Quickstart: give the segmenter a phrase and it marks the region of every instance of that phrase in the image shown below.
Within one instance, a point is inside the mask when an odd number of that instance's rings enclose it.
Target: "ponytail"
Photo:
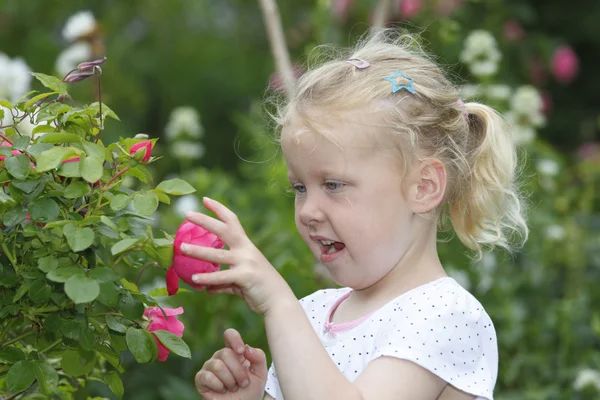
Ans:
[[[498,113],[491,108],[479,103],[471,102],[464,105],[469,128],[468,137],[467,161],[470,167],[470,176],[466,178],[464,186],[457,191],[449,203],[450,220],[461,241],[468,247],[476,251],[478,260],[482,255],[482,248],[499,246],[511,251],[514,244],[521,245],[528,239],[528,229],[524,215],[524,204],[518,192],[516,182],[518,174],[516,149],[505,122]],[[515,236],[521,240],[514,240]]]

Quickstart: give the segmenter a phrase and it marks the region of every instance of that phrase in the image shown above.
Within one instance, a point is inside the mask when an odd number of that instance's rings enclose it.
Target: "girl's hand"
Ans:
[[[283,304],[287,301],[298,302],[287,283],[258,249],[254,245],[247,236],[236,215],[221,203],[205,197],[203,201],[205,206],[216,214],[219,220],[200,213],[188,212],[185,217],[191,222],[202,227],[215,234],[227,245],[229,249],[217,249],[187,244],[181,244],[182,253],[205,261],[230,265],[229,269],[210,273],[196,274],[191,278],[195,283],[205,285],[208,294],[225,293],[232,293],[242,297],[253,311],[264,315],[277,304]]]
[[[261,400],[264,394],[264,390],[267,378],[267,366],[265,353],[259,349],[255,349],[243,343],[240,333],[233,329],[227,329],[224,334],[224,339],[226,347],[214,353],[213,357],[204,363],[203,367],[196,375],[195,380],[196,388],[205,400]]]

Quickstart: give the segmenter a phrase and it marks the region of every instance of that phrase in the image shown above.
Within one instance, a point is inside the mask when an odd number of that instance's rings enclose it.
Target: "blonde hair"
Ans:
[[[501,116],[489,106],[474,102],[464,104],[460,101],[458,88],[447,79],[441,69],[421,48],[413,37],[400,34],[394,29],[373,30],[351,50],[336,50],[331,59],[309,70],[298,80],[293,97],[279,103],[275,119],[280,128],[298,118],[308,123],[307,110],[348,111],[375,104],[385,112],[380,131],[401,139],[402,144],[398,146],[405,166],[419,151],[442,161],[446,169],[448,180],[444,201],[437,211],[442,214],[439,222],[449,219],[460,240],[480,258],[484,249],[499,246],[511,251],[527,239],[528,229],[524,216],[523,201],[517,190],[517,156],[515,146]],[[411,78],[415,94],[403,89],[393,94],[391,82],[384,80],[397,70]],[[369,67],[361,69],[346,61],[358,58],[369,63]],[[514,244],[516,235],[522,240]]]

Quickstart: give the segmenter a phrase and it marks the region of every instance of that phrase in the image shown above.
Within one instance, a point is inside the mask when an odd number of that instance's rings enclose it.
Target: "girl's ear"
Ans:
[[[409,178],[410,183],[408,200],[409,205],[413,212],[417,214],[423,214],[433,210],[438,207],[443,200],[447,183],[447,177],[446,170],[442,162],[437,159],[427,159],[416,164]]]

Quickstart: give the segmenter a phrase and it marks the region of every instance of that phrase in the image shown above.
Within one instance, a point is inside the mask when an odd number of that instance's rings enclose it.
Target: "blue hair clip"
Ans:
[[[401,89],[405,89],[411,93],[415,95],[415,91],[413,85],[413,80],[407,76],[402,72],[400,70],[396,70],[393,74],[383,79],[392,83],[392,93],[395,93]],[[409,81],[409,85],[398,85],[397,80],[399,76]]]

